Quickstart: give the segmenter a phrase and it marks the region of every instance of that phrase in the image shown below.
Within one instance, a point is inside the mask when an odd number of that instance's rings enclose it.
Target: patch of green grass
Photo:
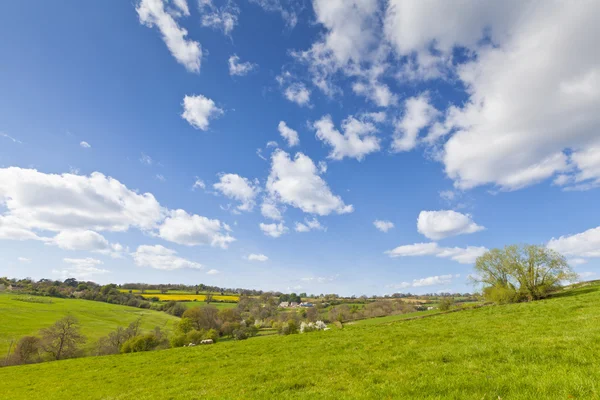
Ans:
[[[236,398],[319,399],[357,398],[362,399],[600,399],[600,291],[598,286],[575,289],[553,298],[532,303],[485,307],[413,320],[373,325],[348,325],[344,329],[287,336],[267,336],[240,342],[230,341],[212,345],[133,354],[77,359],[0,369],[1,398],[25,399],[42,396],[45,400],[72,398],[101,399],[230,399]]]
[[[177,302],[189,308],[198,306],[203,307],[209,305],[213,306],[219,309],[231,308],[235,308],[237,307],[237,303],[230,303],[212,302],[209,304],[203,301],[184,301],[180,302]]]
[[[37,335],[40,329],[48,327],[61,318],[71,313],[79,320],[82,332],[87,338],[86,349],[92,349],[97,339],[108,334],[119,326],[125,326],[142,316],[142,329],[150,330],[157,326],[169,330],[178,319],[163,312],[142,309],[87,300],[54,298],[12,294],[0,294],[0,358],[5,355],[12,340],[16,340],[26,335]]]
[[[371,318],[349,322],[346,324],[351,325],[376,325],[381,324],[412,318],[419,316],[426,315],[430,315],[439,313],[439,310],[431,310],[429,311],[418,311],[410,313]]]

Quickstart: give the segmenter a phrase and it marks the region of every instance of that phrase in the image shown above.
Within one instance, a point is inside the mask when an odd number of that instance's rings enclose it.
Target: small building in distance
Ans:
[[[309,307],[314,307],[314,304],[310,302],[302,302],[301,304],[300,302],[300,307],[306,307],[311,308]]]

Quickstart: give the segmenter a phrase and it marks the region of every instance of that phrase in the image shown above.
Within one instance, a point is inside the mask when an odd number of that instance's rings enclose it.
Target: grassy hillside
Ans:
[[[161,312],[86,300],[53,298],[11,294],[0,294],[0,353],[3,357],[9,347],[10,341],[31,334],[37,334],[40,329],[50,326],[59,319],[70,313],[79,319],[83,333],[88,339],[87,348],[91,347],[98,338],[107,334],[118,326],[125,326],[139,317],[142,317],[142,329],[151,329],[157,326],[168,329],[177,318]],[[43,303],[24,301],[18,299],[29,299],[36,301],[44,301]]]
[[[301,335],[261,337],[241,342],[229,342],[208,346],[123,355],[70,360],[0,369],[1,397],[13,399],[31,398],[33,394],[42,394],[45,399],[83,398],[90,399],[156,399],[311,398],[339,399],[343,398],[494,399],[598,399],[600,387],[600,287],[594,285],[567,291],[550,299],[533,303],[491,307],[433,316],[428,318],[375,325],[351,325],[343,329]]]

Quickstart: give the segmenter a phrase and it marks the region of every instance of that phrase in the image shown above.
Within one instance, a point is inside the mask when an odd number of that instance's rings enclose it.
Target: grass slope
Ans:
[[[107,334],[119,326],[126,326],[137,318],[142,316],[142,328],[150,330],[157,326],[168,329],[177,318],[161,312],[86,300],[39,297],[31,297],[52,303],[37,303],[20,301],[16,299],[31,296],[11,294],[0,294],[0,356],[4,357],[12,340],[16,340],[25,335],[36,335],[40,329],[50,326],[56,321],[69,313],[78,318],[82,329],[82,333],[88,338],[86,348],[92,348],[98,338]]]
[[[402,399],[599,399],[600,365],[600,286],[589,286],[568,291],[550,299],[533,303],[487,307],[414,320],[375,325],[356,325],[337,330],[284,337],[261,337],[245,341],[144,353],[70,360],[0,369],[1,398],[24,399],[40,396],[46,399],[82,398],[91,399],[161,399],[314,398],[337,399],[343,398]]]

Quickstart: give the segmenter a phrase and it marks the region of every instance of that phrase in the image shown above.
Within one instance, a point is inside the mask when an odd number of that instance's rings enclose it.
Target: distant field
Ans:
[[[432,310],[428,311],[419,311],[410,313],[379,317],[371,318],[349,322],[346,324],[353,325],[375,325],[387,323],[418,316],[435,314],[439,313],[439,310]]]
[[[47,400],[71,398],[100,399],[235,399],[239,398],[318,399],[504,399],[600,399],[600,286],[594,285],[566,291],[548,300],[503,306],[491,306],[407,321],[395,321],[373,325],[346,325],[343,329],[287,336],[267,336],[240,342],[228,341],[214,345],[123,355],[77,359],[0,369],[1,397],[9,399],[29,399],[37,396]]]
[[[193,301],[195,300],[201,302],[205,301],[206,295],[201,294],[197,295],[193,294],[168,294],[142,294],[141,296],[147,299],[157,297],[161,301]],[[239,301],[239,296],[227,295],[213,295],[213,300],[218,301],[230,301],[235,302]]]
[[[70,313],[79,319],[83,333],[88,339],[87,348],[92,348],[98,338],[107,334],[119,326],[125,326],[142,316],[142,328],[150,330],[157,326],[170,331],[172,324],[179,319],[162,312],[86,300],[72,299],[64,299],[0,293],[0,355],[6,354],[11,340],[18,340],[21,336],[36,334],[43,328],[50,326],[59,319]],[[18,301],[19,298],[30,298],[34,301],[43,301],[45,303]]]
[[[209,304],[206,303],[201,301],[182,301],[184,302],[179,302],[189,308],[194,307],[198,307],[198,306],[202,307],[210,305],[219,309],[232,308],[233,308],[237,307],[237,303],[226,303],[212,302]]]

